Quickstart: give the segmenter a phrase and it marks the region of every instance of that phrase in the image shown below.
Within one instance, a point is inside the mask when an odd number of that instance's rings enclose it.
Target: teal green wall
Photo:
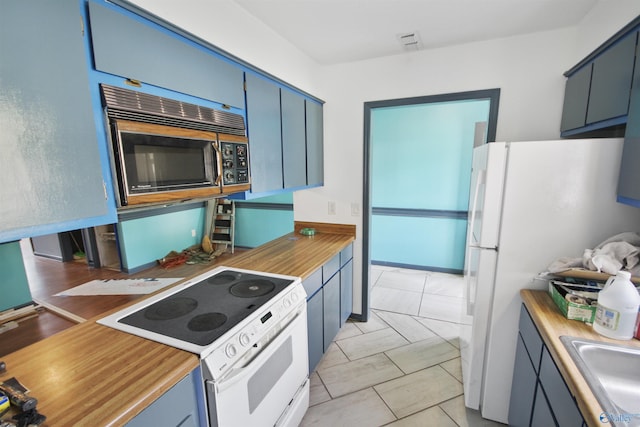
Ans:
[[[2,311],[33,302],[29,287],[20,247],[20,243],[18,241],[0,244],[0,311]]]
[[[405,217],[374,215],[372,219],[372,229],[377,231],[371,235],[371,260],[387,263],[426,267],[433,267],[446,270],[463,270],[466,238],[466,220],[459,220],[440,218],[427,218]]]
[[[236,204],[236,218],[235,241],[236,246],[253,248],[293,231],[294,225],[293,210],[285,210],[265,209],[259,205],[264,203],[273,204],[280,204],[289,205],[293,203],[293,193],[285,193],[272,196],[250,200],[245,202],[240,202]]]
[[[392,208],[466,212],[468,208],[468,203],[472,156],[476,122],[488,121],[490,100],[472,100],[434,103],[378,108],[372,110],[371,123],[371,199],[373,208]],[[402,264],[425,268],[463,270],[466,236],[466,221],[458,218],[383,216],[375,213],[372,217],[371,232],[371,258],[373,262]]]
[[[154,262],[172,251],[180,252],[189,247],[202,242],[206,210],[203,206],[197,208],[148,217],[123,221],[117,224],[119,243],[121,254],[123,269],[130,272]],[[192,237],[192,230],[195,230],[196,237]]]

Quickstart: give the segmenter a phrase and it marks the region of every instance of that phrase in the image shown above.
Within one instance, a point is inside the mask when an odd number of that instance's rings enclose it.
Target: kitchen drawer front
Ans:
[[[307,295],[307,300],[311,299],[311,298],[322,286],[322,268],[319,268],[307,278],[302,282],[304,288]]]
[[[347,262],[353,258],[353,244],[350,244],[350,245],[343,249],[340,253],[340,267],[344,266]]]
[[[543,342],[537,329],[526,308],[523,303],[521,307],[521,312],[519,324],[519,329],[527,351],[534,367],[535,371],[539,372],[540,363],[543,346]]]
[[[563,427],[581,427],[583,424],[583,419],[575,401],[555,364],[552,359],[547,349],[545,348],[542,355],[539,378],[542,386],[549,400],[552,411],[559,425]]]
[[[322,266],[323,281],[322,279],[323,283],[327,283],[338,271],[340,267],[340,253],[339,253]]]

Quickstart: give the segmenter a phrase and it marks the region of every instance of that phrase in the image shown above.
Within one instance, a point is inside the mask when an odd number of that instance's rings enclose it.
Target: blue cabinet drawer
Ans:
[[[322,268],[319,268],[307,278],[302,282],[304,288],[307,295],[307,300],[311,299],[311,298],[322,286]]]
[[[350,244],[350,245],[343,249],[340,253],[340,267],[344,266],[347,262],[353,258],[353,244]]]
[[[340,252],[322,266],[322,271],[323,276],[322,279],[323,284],[328,282],[338,271],[340,267]]]

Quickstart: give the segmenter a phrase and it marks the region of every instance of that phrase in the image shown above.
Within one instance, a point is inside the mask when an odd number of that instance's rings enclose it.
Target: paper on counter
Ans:
[[[54,296],[82,296],[105,295],[140,295],[152,293],[183,279],[181,278],[138,278],[136,279],[112,279],[94,280],[56,294]]]

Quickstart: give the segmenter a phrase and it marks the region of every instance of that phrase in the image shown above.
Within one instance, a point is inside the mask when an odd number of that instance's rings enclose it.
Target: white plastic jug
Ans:
[[[636,320],[640,303],[640,296],[636,288],[630,280],[631,274],[626,271],[619,271],[615,277],[610,277],[607,281],[604,288],[599,292],[595,320],[593,324],[593,329],[600,334],[610,338],[622,340],[628,340],[633,337]]]

